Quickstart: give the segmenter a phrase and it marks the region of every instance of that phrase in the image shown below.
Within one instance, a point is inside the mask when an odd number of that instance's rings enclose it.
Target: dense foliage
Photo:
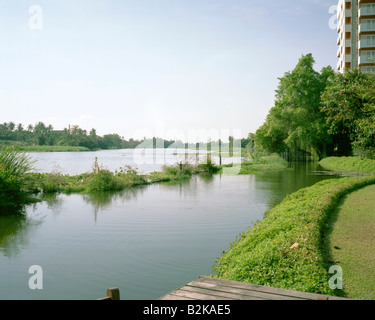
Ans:
[[[311,53],[301,57],[295,68],[290,72],[285,73],[280,80],[279,85],[276,91],[275,104],[270,110],[265,122],[257,131],[255,137],[255,146],[270,153],[275,152],[279,153],[288,150],[303,150],[315,155],[320,159],[329,156],[346,156],[351,155],[354,147],[358,149],[370,149],[375,150],[375,75],[368,73],[363,74],[356,70],[352,71],[347,71],[343,74],[334,72],[330,66],[323,68],[319,73],[312,68],[315,62]]]
[[[326,122],[329,126],[329,134],[336,136],[346,137],[343,141],[349,148],[354,147],[361,150],[368,150],[370,153],[375,154],[375,75],[370,73],[362,73],[357,70],[352,71],[348,71],[343,74],[339,73],[336,74],[334,80],[327,88],[322,96],[322,110],[325,114],[326,118]]]

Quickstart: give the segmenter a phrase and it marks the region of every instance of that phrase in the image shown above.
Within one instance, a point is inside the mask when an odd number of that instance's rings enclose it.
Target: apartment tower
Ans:
[[[343,73],[345,69],[352,69],[357,68],[364,72],[371,72],[375,73],[375,0],[339,0],[337,17],[338,15],[338,37],[337,41],[338,47],[337,56],[339,60],[337,64],[337,70]]]

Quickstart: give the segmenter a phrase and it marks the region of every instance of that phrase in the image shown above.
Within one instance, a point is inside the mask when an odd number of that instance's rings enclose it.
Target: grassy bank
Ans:
[[[85,147],[73,146],[20,146],[20,150],[24,152],[82,152],[89,151],[91,150]]]
[[[266,213],[265,219],[259,222],[245,233],[241,234],[217,260],[213,268],[216,277],[262,285],[311,292],[335,295],[342,295],[341,291],[335,292],[329,288],[328,281],[330,276],[328,272],[329,266],[325,260],[323,249],[323,236],[329,215],[342,196],[363,186],[375,183],[375,177],[354,177],[325,180],[307,188],[302,189],[288,196],[277,206]]]
[[[234,175],[235,174],[247,175],[248,174],[258,174],[263,172],[267,172],[280,170],[284,170],[288,169],[289,163],[277,155],[269,155],[267,156],[258,156],[248,161],[242,162],[239,167],[238,163],[234,165],[233,164],[223,165],[220,167],[225,168],[225,173],[230,174],[232,171]]]
[[[375,160],[367,159],[359,157],[329,157],[320,161],[319,163],[324,169],[332,171],[354,172],[358,173],[375,174]]]
[[[288,162],[283,159],[277,155],[272,155],[268,156],[264,156],[256,157],[253,161],[243,162],[241,166],[240,174],[247,174],[256,173],[260,171],[261,171],[284,170],[288,168]]]

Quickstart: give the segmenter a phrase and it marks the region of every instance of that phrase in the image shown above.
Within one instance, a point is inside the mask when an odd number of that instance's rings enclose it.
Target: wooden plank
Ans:
[[[251,292],[247,291],[243,294],[236,292],[231,292],[226,290],[226,288],[222,288],[222,290],[216,290],[199,287],[193,286],[186,286],[181,289],[185,291],[186,291],[199,293],[206,294],[217,297],[223,300],[272,300],[272,297],[267,297],[267,295],[260,296],[256,294],[252,295]]]
[[[213,299],[230,300],[232,299],[237,300],[347,300],[349,299],[338,297],[297,291],[270,287],[235,281],[201,276],[196,280],[189,283],[164,296],[159,300],[167,300],[175,297],[201,300],[199,299],[209,300]]]
[[[255,290],[238,288],[234,287],[208,283],[197,280],[189,284],[190,289],[195,287],[209,290],[214,293],[217,292],[225,292],[237,295],[237,300],[251,300],[252,298],[256,298],[270,300],[291,300],[295,299],[300,300],[304,300],[303,298],[287,296],[288,295],[283,295],[266,292],[259,291]]]
[[[318,300],[322,295],[297,291],[278,288],[274,288],[270,287],[257,285],[229,280],[226,280],[202,276],[196,281],[205,282],[211,284],[216,284],[220,285],[248,290],[263,292],[267,293],[280,295],[303,299],[314,300]],[[191,285],[194,281],[188,284]]]
[[[198,280],[208,281],[208,283],[215,283],[217,282],[223,285],[228,285],[236,287],[251,288],[251,290],[258,290],[263,292],[267,292],[277,294],[290,296],[298,298],[308,299],[315,300],[349,300],[351,299],[341,297],[324,295],[320,294],[304,292],[300,291],[286,289],[270,287],[240,282],[229,280],[218,279],[205,276],[201,276]]]
[[[174,295],[174,292],[170,292],[172,293],[166,295],[162,297],[163,298],[158,300],[195,300],[194,298],[182,297],[183,296]]]
[[[176,295],[180,297],[185,297],[194,300],[224,300],[224,298],[212,295],[202,293],[186,291],[182,288],[175,291],[173,291],[173,295]],[[236,300],[234,299],[229,299],[232,300]],[[161,299],[164,300],[166,299]]]

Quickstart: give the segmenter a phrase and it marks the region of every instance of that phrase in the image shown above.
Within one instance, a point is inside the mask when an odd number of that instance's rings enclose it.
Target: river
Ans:
[[[321,169],[317,163],[294,163],[289,170],[242,176],[234,175],[195,176],[189,181],[178,183],[164,183],[138,187],[115,193],[101,193],[94,195],[57,195],[48,197],[42,202],[28,206],[19,214],[0,216],[0,299],[96,299],[104,296],[107,288],[120,287],[121,299],[133,300],[156,299],[182,285],[194,280],[199,276],[211,274],[214,262],[238,235],[248,229],[258,220],[262,220],[265,212],[277,204],[288,194],[332,176],[328,175],[316,175],[311,172]],[[147,172],[160,169],[162,163],[156,163],[135,161],[130,150],[116,150],[91,153],[47,153],[31,154],[39,170],[48,172],[56,170],[72,174],[90,170],[95,159],[110,169],[115,169],[119,166],[137,164],[138,170]],[[43,289],[31,290],[28,282],[33,275],[28,269],[34,265],[40,266],[42,270]]]

